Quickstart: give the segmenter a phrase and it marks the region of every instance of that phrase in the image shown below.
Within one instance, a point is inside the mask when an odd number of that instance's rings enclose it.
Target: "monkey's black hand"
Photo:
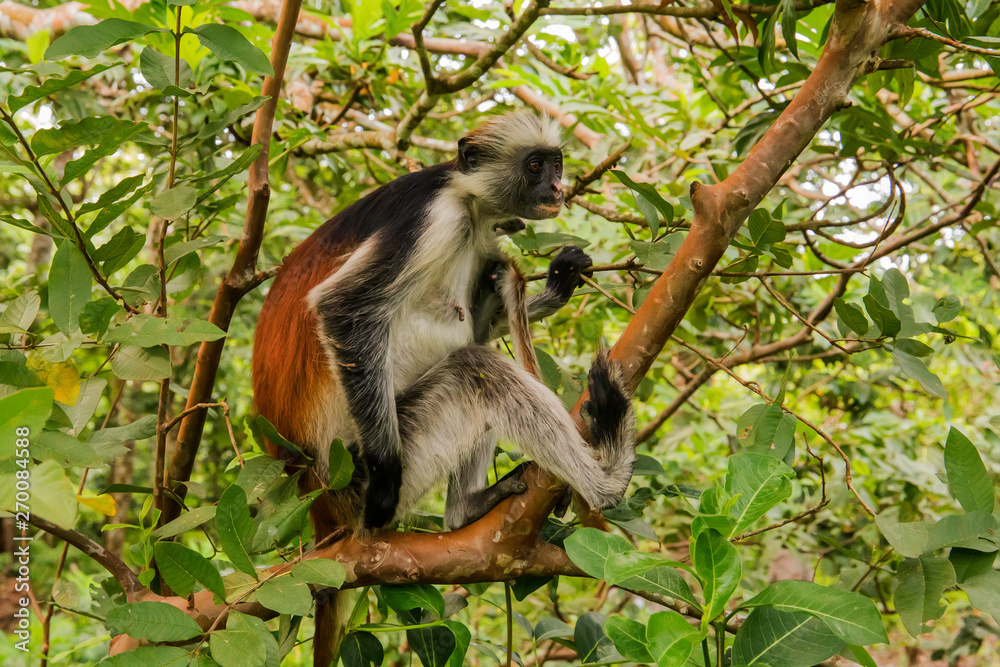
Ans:
[[[395,515],[399,500],[402,469],[399,459],[383,459],[379,457],[365,457],[369,472],[368,486],[366,491],[364,524],[366,529],[372,529],[382,527],[391,521]]]
[[[575,246],[565,246],[551,262],[549,266],[546,289],[553,291],[563,300],[568,300],[572,295],[576,287],[583,285],[581,277],[593,264],[591,258],[579,248]]]

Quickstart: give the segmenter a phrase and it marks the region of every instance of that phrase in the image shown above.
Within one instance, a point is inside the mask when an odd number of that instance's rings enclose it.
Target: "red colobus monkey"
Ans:
[[[593,448],[583,440],[558,398],[533,375],[484,344],[514,324],[550,315],[567,302],[591,261],[579,248],[566,247],[551,262],[544,291],[525,300],[523,280],[498,245],[496,235],[524,228],[519,218],[540,219],[555,217],[563,204],[561,139],[556,123],[523,111],[496,117],[459,141],[457,159],[397,178],[351,205],[325,223],[289,255],[260,312],[254,343],[253,382],[255,409],[313,457],[312,471],[302,477],[304,489],[327,485],[330,442],[339,437],[355,457],[356,475],[347,489],[325,494],[312,507],[318,538],[341,526],[351,530],[379,528],[413,507],[438,479],[450,477],[445,521],[453,529],[479,518],[504,498],[525,488],[515,474],[486,489],[485,480],[497,436],[515,443],[546,470],[571,485],[592,508],[616,506],[629,484],[634,463],[634,425],[630,399],[617,367],[601,352],[589,374],[590,399],[583,412],[593,433]],[[518,355],[532,354],[525,327],[513,333]],[[322,648],[317,634],[316,659]]]

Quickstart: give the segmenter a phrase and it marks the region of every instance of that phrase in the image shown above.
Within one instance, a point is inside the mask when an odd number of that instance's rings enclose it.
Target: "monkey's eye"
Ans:
[[[539,174],[542,170],[542,163],[540,159],[536,158],[533,158],[527,162],[527,170],[533,174]]]

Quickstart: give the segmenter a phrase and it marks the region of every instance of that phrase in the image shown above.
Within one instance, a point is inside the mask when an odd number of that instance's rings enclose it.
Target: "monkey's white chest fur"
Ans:
[[[419,377],[454,351],[473,342],[474,334],[470,309],[474,275],[478,262],[478,254],[471,245],[463,247],[435,269],[433,276],[411,287],[412,291],[402,306],[395,314],[395,320],[390,327],[390,363],[393,368],[393,385],[397,394],[415,382]]]

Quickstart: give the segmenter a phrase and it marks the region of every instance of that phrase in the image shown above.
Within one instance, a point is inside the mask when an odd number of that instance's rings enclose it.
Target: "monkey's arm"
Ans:
[[[553,314],[566,304],[579,284],[581,276],[592,264],[591,258],[576,246],[565,246],[550,264],[545,288],[538,294],[528,297],[526,308],[529,321],[534,322]],[[499,257],[495,263],[487,267],[479,280],[472,308],[475,342],[482,344],[509,333],[509,327],[502,300],[497,292],[502,274],[506,269],[506,262]]]
[[[398,504],[402,475],[401,446],[392,375],[389,342],[392,302],[388,288],[391,282],[389,273],[378,268],[384,262],[371,260],[356,267],[345,265],[315,301],[317,319],[335,362],[341,389],[358,432],[359,448],[369,472],[364,521],[366,527],[380,527],[393,519]]]

